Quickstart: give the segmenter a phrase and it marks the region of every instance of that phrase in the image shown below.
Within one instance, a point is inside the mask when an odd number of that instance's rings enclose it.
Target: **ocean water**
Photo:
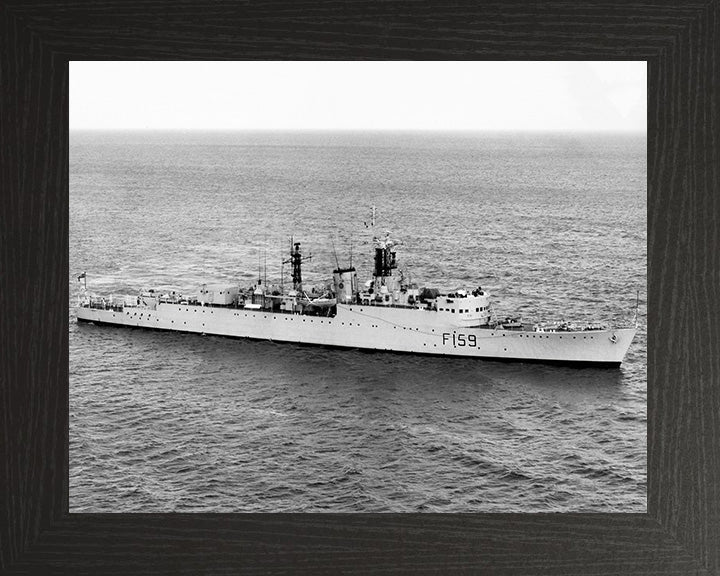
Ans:
[[[646,148],[645,135],[587,134],[71,132],[70,141],[70,512],[385,512],[646,512],[646,261]],[[259,272],[278,285],[291,234],[312,257],[302,268],[306,286],[324,284],[334,266],[353,262],[363,280],[370,278],[372,249],[367,228],[372,203],[377,206],[377,228],[399,237],[398,264],[419,285],[449,290],[480,285],[491,292],[498,316],[520,314],[527,320],[601,321],[617,325],[631,323],[639,290],[639,331],[620,369],[577,368],[333,349],[78,324],[73,309],[80,288],[75,276],[86,270],[89,290],[99,293],[131,293],[150,287],[170,287],[193,293],[203,281],[254,283]]]

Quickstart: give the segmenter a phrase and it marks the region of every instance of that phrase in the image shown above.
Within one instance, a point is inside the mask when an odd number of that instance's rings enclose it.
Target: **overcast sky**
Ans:
[[[179,129],[222,130],[250,129],[389,130],[516,130],[646,131],[646,62],[70,62],[70,129]]]

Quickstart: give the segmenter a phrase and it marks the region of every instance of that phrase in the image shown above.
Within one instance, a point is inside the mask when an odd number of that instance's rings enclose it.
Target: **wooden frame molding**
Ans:
[[[378,572],[414,574],[720,574],[720,200],[720,0],[679,2],[650,1],[455,2],[435,5],[429,2],[228,2],[112,0],[93,3],[6,0],[0,7],[0,469],[0,572],[10,574],[364,574]],[[648,64],[648,514],[610,514],[325,515],[315,514],[68,514],[68,61],[87,60],[190,59],[646,60]]]

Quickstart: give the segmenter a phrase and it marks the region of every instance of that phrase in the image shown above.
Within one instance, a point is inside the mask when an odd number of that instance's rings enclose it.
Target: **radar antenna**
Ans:
[[[370,222],[369,226],[368,223],[364,222],[365,227],[368,228],[374,228],[375,224],[376,210],[374,203],[371,208],[371,215]]]

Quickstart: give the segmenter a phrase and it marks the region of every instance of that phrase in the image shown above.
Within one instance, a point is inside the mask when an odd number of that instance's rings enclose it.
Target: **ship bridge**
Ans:
[[[443,320],[450,324],[468,327],[486,325],[490,323],[490,305],[488,293],[479,288],[469,294],[464,290],[458,290],[453,293],[439,295],[434,299],[433,308]]]

